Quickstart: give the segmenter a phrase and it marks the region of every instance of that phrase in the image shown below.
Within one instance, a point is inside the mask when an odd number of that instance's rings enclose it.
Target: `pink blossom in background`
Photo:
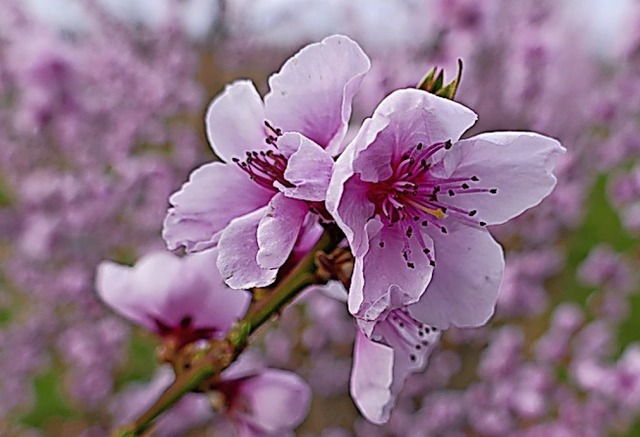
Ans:
[[[219,273],[214,267],[218,254],[216,248],[181,258],[166,252],[155,252],[142,257],[133,268],[106,261],[98,266],[96,286],[99,297],[115,311],[130,320],[161,336],[174,341],[177,347],[200,339],[217,338],[223,337],[233,324],[245,314],[251,299],[248,292],[241,290],[232,290],[225,285]]]

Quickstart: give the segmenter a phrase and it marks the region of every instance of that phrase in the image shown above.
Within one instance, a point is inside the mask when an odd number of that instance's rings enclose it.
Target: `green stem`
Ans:
[[[177,376],[173,383],[169,386],[150,408],[132,423],[116,430],[113,435],[119,437],[131,437],[140,436],[149,429],[155,419],[168,409],[186,394],[200,386],[204,381],[218,374],[228,367],[245,347],[248,337],[275,314],[283,309],[301,291],[308,286],[317,283],[315,260],[315,254],[320,251],[329,252],[336,248],[343,236],[334,225],[328,225],[324,233],[315,245],[303,259],[295,266],[263,300],[254,303],[244,318],[236,324],[235,328],[230,331],[225,340],[212,343],[212,349],[202,356],[194,360],[189,370]]]

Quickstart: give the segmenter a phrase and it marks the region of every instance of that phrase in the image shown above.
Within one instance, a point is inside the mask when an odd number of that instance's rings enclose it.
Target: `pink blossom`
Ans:
[[[353,368],[351,378],[351,394],[360,411],[369,421],[379,424],[387,422],[394,404],[407,376],[412,373],[423,371],[426,367],[428,358],[440,337],[438,329],[423,324],[413,319],[405,308],[400,308],[386,314],[374,323],[359,320],[361,329],[358,333],[354,346]]]
[[[365,320],[374,321],[390,308],[408,305],[412,316],[430,325],[445,328],[452,324],[458,326],[481,326],[492,315],[504,267],[503,251],[487,230],[485,226],[503,223],[540,202],[554,187],[556,180],[552,173],[557,158],[565,150],[556,140],[529,132],[487,133],[463,140],[459,137],[477,120],[474,112],[459,104],[413,88],[394,92],[380,104],[371,118],[365,120],[360,131],[337,162],[327,195],[327,206],[348,239],[356,261],[348,301],[351,313]]]
[[[213,249],[181,258],[167,252],[155,252],[142,257],[133,268],[106,261],[98,266],[96,285],[99,297],[115,311],[130,320],[165,338],[173,339],[178,347],[196,340],[222,336],[228,331],[236,320],[243,316],[250,302],[249,292],[227,288],[216,268],[212,268],[217,258],[217,250]]]
[[[165,221],[163,235],[171,250],[183,245],[191,253],[218,245],[220,253],[217,264],[227,284],[234,288],[251,288],[270,284],[290,254],[309,215],[316,221],[317,214],[329,218],[323,206],[333,167],[332,155],[341,153],[351,111],[351,101],[370,65],[368,58],[356,43],[344,36],[332,36],[319,43],[308,45],[285,63],[280,71],[269,78],[270,92],[262,100],[252,83],[245,80],[232,83],[209,107],[206,118],[207,134],[214,151],[223,161],[207,164],[195,170],[186,184],[170,198],[171,207]]]

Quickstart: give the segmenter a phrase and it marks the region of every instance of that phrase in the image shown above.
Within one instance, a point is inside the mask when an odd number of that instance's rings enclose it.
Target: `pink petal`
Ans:
[[[354,256],[362,255],[368,250],[366,233],[364,232],[366,224],[374,214],[375,209],[374,205],[368,198],[368,188],[360,181],[358,176],[353,176],[353,173],[342,171],[347,167],[339,165],[342,158],[349,153],[349,148],[339,159],[327,192],[326,206],[338,225],[344,233],[348,241]],[[343,175],[349,176],[342,180]]]
[[[375,319],[391,305],[398,306],[416,302],[425,290],[430,281],[433,270],[426,255],[422,253],[416,236],[409,239],[412,255],[409,259],[414,264],[414,268],[410,268],[402,255],[405,241],[404,231],[398,226],[391,228],[384,226],[377,216],[366,224],[365,231],[368,237],[368,251],[362,256],[356,256],[353,275],[349,295],[349,309],[351,313],[368,320]],[[433,253],[433,245],[429,236],[424,235],[423,239]]]
[[[320,145],[333,155],[339,154],[342,150],[342,143],[351,113],[352,100],[359,87],[363,77],[370,67],[369,60],[360,47],[346,36],[337,35],[325,38],[322,42],[308,45],[286,62],[278,73],[271,76],[269,80],[270,91],[265,98],[265,110],[267,118],[275,127],[287,131],[299,132]]]
[[[418,303],[410,307],[411,314],[417,319],[425,323],[443,329],[447,328],[452,324],[459,327],[474,327],[484,325],[493,314],[504,269],[504,258],[501,246],[497,244],[488,231],[461,225],[448,225],[449,233],[445,235],[433,235],[436,248],[436,265],[432,280]]]
[[[273,369],[267,369],[255,376],[246,378],[241,384],[238,395],[247,406],[249,411],[239,411],[235,413],[240,420],[249,424],[254,428],[270,435],[279,435],[298,426],[304,419],[309,411],[311,400],[311,390],[304,380],[292,372]]]
[[[246,151],[263,150],[268,149],[265,141],[266,137],[264,109],[262,99],[251,82],[247,80],[240,80],[228,85],[222,93],[211,102],[205,118],[207,135],[214,152],[223,160],[229,163],[232,157],[244,158]]]
[[[527,209],[539,204],[553,189],[556,183],[556,179],[552,172],[560,155],[566,150],[554,139],[533,133],[525,132],[498,132],[482,134],[459,142],[444,157],[445,166],[454,176],[479,177],[478,187],[497,188],[497,194],[463,195],[448,199],[451,204],[468,209],[474,209],[478,211],[477,217],[489,224],[500,224],[518,215]]]
[[[233,220],[221,235],[218,245],[219,251],[217,266],[226,284],[235,289],[247,289],[257,287],[264,287],[273,283],[277,274],[277,269],[264,269],[259,266],[256,259],[258,251],[257,231],[260,220],[264,217],[267,208],[265,207]]]
[[[149,297],[142,294],[133,292],[131,285],[132,279],[132,268],[108,261],[102,261],[97,268],[96,287],[98,296],[110,307],[117,313],[131,321],[153,331],[156,327],[154,322],[148,313]]]
[[[285,179],[295,186],[293,187],[278,187],[287,197],[310,201],[324,201],[332,174],[334,162],[330,154],[314,142],[299,134],[291,132],[283,135],[278,141],[279,148],[285,146],[296,150],[289,158],[284,175]]]
[[[353,166],[354,158],[360,149],[364,149],[374,140],[378,132],[386,127],[387,123],[383,119],[373,127],[370,119],[366,119],[361,128],[359,136],[351,143],[335,163],[332,177],[327,192],[326,206],[338,225],[344,233],[355,256],[362,254],[368,250],[366,243],[365,224],[374,214],[374,206],[368,197],[368,186],[361,181],[359,175],[355,175]],[[385,163],[381,163],[383,169],[389,166]],[[388,155],[385,159],[391,159]]]
[[[215,266],[217,255],[216,249],[180,258],[170,253],[156,252],[145,255],[132,267],[121,266],[110,262],[102,262],[98,268],[97,279],[97,288],[99,296],[118,313],[152,331],[158,331],[157,321],[169,327],[178,327],[183,319],[188,317],[195,328],[212,328],[220,332],[226,332],[234,322],[244,314],[250,302],[250,295],[243,291],[232,290],[225,286]]]
[[[298,237],[309,208],[305,202],[285,197],[283,193],[278,193],[272,199],[264,216],[260,221],[257,231],[257,237],[259,249],[257,256],[257,262],[263,269],[277,269],[282,266],[290,255]]]
[[[181,258],[183,265],[181,275],[177,280],[181,283],[182,292],[173,294],[166,299],[163,310],[163,314],[174,314],[173,320],[168,319],[178,324],[186,314],[192,317],[193,323],[196,328],[201,327],[214,328],[223,333],[227,332],[235,322],[244,316],[251,301],[251,294],[243,290],[233,290],[226,286],[216,266],[218,255],[218,249],[213,249]]]
[[[410,374],[423,371],[426,367],[428,358],[439,340],[441,334],[432,328],[412,319],[405,309],[401,308],[388,313],[385,319],[376,322],[370,341],[360,330],[356,339],[356,348],[354,352],[354,367],[352,375],[352,395],[366,418],[375,423],[382,423],[386,422],[397,397],[401,390],[406,379]],[[368,396],[361,391],[356,398],[353,388],[356,383],[369,388],[373,393]],[[392,353],[391,365],[392,369],[392,380],[390,384],[386,378],[389,364],[389,349]],[[378,373],[384,375],[379,382],[375,379]],[[376,363],[359,364],[365,359]],[[361,406],[367,402],[371,404],[366,409]],[[369,414],[370,410],[377,413]],[[381,370],[378,366],[384,366]]]
[[[355,172],[360,173],[363,181],[375,182],[386,179],[392,175],[391,163],[393,158],[401,156],[419,143],[428,145],[449,140],[456,142],[464,132],[475,123],[477,117],[474,112],[460,104],[417,89],[403,89],[394,92],[384,99],[376,109],[369,123],[357,134],[349,147],[356,147],[353,166]]]
[[[394,354],[392,348],[370,340],[358,330],[354,345],[353,364],[350,387],[351,395],[359,410],[367,420],[377,424],[385,423],[388,419],[393,405],[393,396],[391,392],[393,381]]]
[[[189,251],[203,250],[214,246],[219,232],[225,228],[233,218],[242,216],[266,205],[274,193],[251,181],[249,177],[234,165],[215,162],[200,167],[191,173],[189,181],[184,184],[181,189],[170,197],[169,202],[173,205],[164,221],[163,237],[172,251],[182,245]],[[233,193],[233,198],[230,202],[229,193]]]

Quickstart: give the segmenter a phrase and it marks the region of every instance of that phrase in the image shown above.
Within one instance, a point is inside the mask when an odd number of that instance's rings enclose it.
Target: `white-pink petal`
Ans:
[[[394,356],[393,349],[385,345],[369,340],[365,335],[358,331],[354,345],[353,363],[350,387],[351,395],[362,415],[370,421],[377,424],[382,424],[388,420],[393,402],[391,387],[393,383],[393,376]]]
[[[264,215],[260,221],[257,230],[258,252],[256,257],[259,266],[264,269],[277,269],[281,267],[290,255],[297,240],[309,209],[308,205],[302,201],[288,198],[283,193],[278,193],[272,199]]]
[[[490,225],[503,223],[541,202],[555,188],[556,178],[553,173],[557,160],[566,151],[557,140],[531,132],[497,132],[482,134],[459,142],[444,156],[445,169],[453,177],[465,177],[476,176],[479,180],[476,185],[483,188],[497,189],[497,194],[462,195],[446,199],[450,204],[477,211],[477,217]]]
[[[365,231],[368,238],[368,249],[364,255],[355,257],[354,273],[349,294],[349,310],[353,314],[368,320],[374,320],[392,304],[396,306],[405,305],[416,302],[424,292],[431,279],[433,269],[416,236],[409,239],[409,247],[412,251],[407,260],[403,256],[405,236],[404,231],[400,226],[387,227],[376,216],[366,224]],[[423,240],[433,257],[434,250],[433,244],[429,235],[424,235]],[[412,262],[413,268],[409,267],[408,262]]]
[[[274,282],[277,274],[277,269],[264,269],[259,266],[257,260],[257,254],[259,249],[257,237],[257,232],[260,221],[265,215],[267,208],[265,207],[233,220],[230,223],[222,233],[218,244],[219,254],[217,265],[226,284],[235,289],[247,289],[267,286]]]
[[[284,177],[287,181],[294,185],[294,187],[278,187],[287,197],[309,201],[324,201],[332,174],[334,162],[330,154],[316,143],[297,133],[284,133],[278,141],[278,148],[287,147],[296,151],[289,158]]]
[[[307,383],[293,372],[274,369],[265,369],[256,375],[245,379],[240,385],[238,396],[242,397],[242,401],[248,410],[233,412],[240,420],[269,435],[280,435],[297,427],[305,418],[309,410],[311,402],[311,391]]]
[[[502,248],[485,229],[478,229],[464,225],[453,225],[448,225],[449,233],[445,235],[434,233],[433,237],[437,251],[435,259],[436,264],[431,282],[418,302],[410,307],[410,311],[414,318],[424,323],[445,329],[452,325],[460,327],[475,327],[484,325],[493,314],[504,269],[504,257]]]
[[[208,109],[205,119],[207,136],[213,150],[220,158],[229,163],[233,157],[244,158],[246,151],[267,150],[266,138],[264,106],[261,98],[253,84],[247,80],[239,80],[227,86],[223,92],[213,100]]]
[[[333,35],[320,42],[308,45],[286,62],[278,73],[271,76],[269,80],[270,91],[265,97],[265,110],[267,119],[277,128],[287,131],[299,132],[320,145],[333,155],[339,154],[343,149],[343,142],[352,108],[352,100],[370,66],[370,61],[359,45],[347,37],[340,35]]]
[[[233,164],[228,165],[218,162],[213,162],[202,166],[191,173],[189,181],[184,184],[181,189],[170,197],[169,202],[173,207],[169,209],[163,228],[163,236],[170,250],[183,246],[189,251],[199,251],[215,246],[218,235],[229,223],[233,219],[265,206],[273,195],[273,191],[264,188],[255,183],[243,172]],[[228,193],[234,193],[231,198]]]

